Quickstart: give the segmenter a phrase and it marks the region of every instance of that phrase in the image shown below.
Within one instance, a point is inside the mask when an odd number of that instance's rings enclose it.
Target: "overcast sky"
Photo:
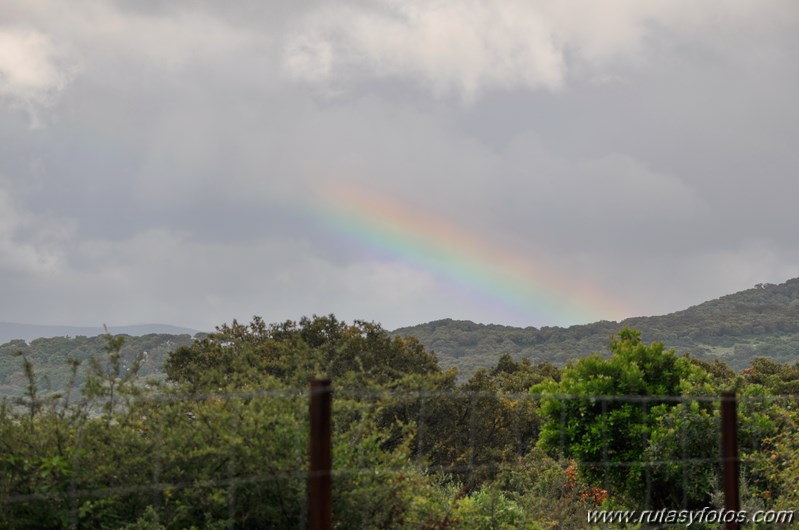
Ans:
[[[12,0],[0,2],[0,321],[96,326],[159,322],[204,329],[261,314],[269,323],[318,313],[379,322],[390,329],[446,317],[523,326],[565,325],[671,312],[764,282],[779,283],[799,275],[799,103],[799,4],[794,0],[489,0],[289,2],[271,1],[202,2]]]

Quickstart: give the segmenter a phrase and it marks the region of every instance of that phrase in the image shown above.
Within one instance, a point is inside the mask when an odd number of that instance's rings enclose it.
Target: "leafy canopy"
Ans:
[[[560,382],[550,381],[533,386],[530,392],[541,395],[541,412],[545,419],[539,438],[539,446],[578,460],[581,474],[592,484],[608,486],[632,499],[640,500],[647,481],[646,474],[650,473],[649,484],[659,469],[645,466],[645,461],[649,441],[669,411],[682,405],[677,401],[663,398],[711,391],[708,374],[688,358],[676,356],[673,350],[665,351],[662,343],[643,344],[639,331],[624,328],[608,347],[613,354],[610,359],[603,359],[597,354],[583,358],[563,370]],[[623,395],[625,399],[613,399]],[[637,400],[629,397],[642,396]]]
[[[311,377],[330,377],[353,386],[383,385],[410,375],[437,374],[441,372],[435,357],[415,338],[392,337],[379,324],[361,321],[349,325],[330,316],[303,317],[299,322],[289,321],[267,326],[260,317],[254,317],[249,325],[240,324],[236,321],[218,327],[217,331],[189,345],[178,348],[169,358],[165,366],[168,377],[177,383],[187,383],[200,387],[220,387],[258,385],[263,378],[273,377],[285,384],[304,387]]]

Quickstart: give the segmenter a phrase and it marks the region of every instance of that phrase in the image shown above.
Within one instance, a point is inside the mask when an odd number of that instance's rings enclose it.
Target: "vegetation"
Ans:
[[[695,358],[712,362],[716,360],[737,371],[745,369],[757,358],[762,357],[780,365],[799,360],[799,277],[779,285],[764,284],[669,315],[631,318],[618,323],[607,321],[569,327],[517,328],[498,325],[486,325],[465,321],[441,320],[393,331],[391,336],[412,337],[433,353],[442,369],[457,369],[459,382],[463,383],[479,369],[491,370],[505,354],[516,360],[526,359],[533,364],[547,362],[560,366],[571,360],[607,350],[609,338],[627,327],[640,330],[643,341],[661,341],[673,348],[678,355],[689,353]],[[35,339],[29,343],[17,339],[0,346],[0,396],[15,396],[25,389],[26,379],[22,366],[11,354],[21,350],[35,364],[39,387],[44,391],[62,392],[70,377],[69,359],[84,361],[103,352],[103,338],[78,336]],[[178,347],[190,345],[193,338],[187,335],[150,334],[139,337],[128,336],[121,352],[127,361],[140,352],[148,352],[141,369],[141,376],[164,378],[164,364],[169,354]],[[78,376],[81,381],[86,364],[82,362]]]
[[[611,358],[606,360],[596,355],[583,358],[564,369],[560,382],[548,381],[534,386],[530,391],[542,395],[542,415],[547,419],[539,438],[540,446],[552,450],[561,449],[566,456],[575,458],[580,465],[580,471],[589,483],[604,485],[631,501],[640,500],[641,492],[646,492],[646,504],[659,508],[680,506],[684,500],[693,508],[708,505],[713,486],[703,476],[712,476],[712,465],[692,465],[686,472],[690,474],[687,481],[682,475],[673,476],[669,467],[652,466],[648,460],[663,460],[665,446],[654,452],[653,448],[658,442],[687,441],[691,453],[688,457],[712,457],[718,441],[705,434],[719,430],[713,428],[712,402],[693,401],[689,404],[663,398],[681,396],[711,396],[719,391],[710,384],[710,374],[686,358],[678,358],[672,350],[664,351],[663,343],[643,344],[637,331],[625,329],[610,344]],[[696,426],[708,427],[702,438],[691,436]]]
[[[480,368],[489,368],[505,353],[517,359],[528,359],[533,363],[545,361],[561,365],[571,360],[605,350],[609,337],[626,327],[640,330],[644,341],[662,341],[673,347],[678,354],[690,353],[695,357],[712,361],[717,358],[735,370],[743,370],[757,357],[765,357],[780,363],[795,362],[799,357],[799,277],[778,285],[760,284],[751,289],[706,302],[682,311],[662,316],[629,318],[620,322],[605,321],[569,327],[518,328],[498,325],[486,325],[465,321],[442,320],[396,330],[392,333],[401,336],[414,336],[437,355],[442,366],[457,368],[462,377],[467,377]]]
[[[28,383],[24,370],[16,355],[22,353],[36,368],[37,385],[43,393],[59,393],[65,390],[72,376],[71,361],[80,362],[75,386],[79,386],[85,380],[89,360],[104,354],[107,342],[103,336],[77,336],[69,337],[37,338],[28,343],[22,340],[13,340],[0,346],[0,397],[14,397],[24,390]],[[149,334],[143,336],[133,337],[124,335],[125,340],[120,349],[122,364],[129,366],[138,355],[142,356],[138,376],[164,379],[163,367],[169,353],[178,347],[191,344],[193,338],[188,335]]]
[[[561,368],[505,355],[460,383],[456,371],[441,369],[434,355],[414,338],[393,336],[372,322],[343,323],[331,315],[269,325],[257,318],[247,325],[234,322],[173,350],[165,361],[167,380],[141,379],[145,356],[126,353],[127,338],[106,336],[104,354],[82,362],[65,360],[69,379],[62,394],[41,392],[35,364],[24,350],[15,358],[25,378],[24,390],[0,405],[0,525],[4,528],[300,528],[306,516],[305,477],[308,438],[307,383],[311,377],[331,377],[334,382],[334,519],[337,528],[585,528],[588,508],[696,507],[719,504],[718,392],[730,389],[747,398],[739,405],[746,507],[789,508],[795,506],[799,415],[792,394],[799,383],[799,367],[758,358],[740,374],[718,361],[710,362],[679,354],[659,343],[646,344],[638,331],[623,329],[610,342],[609,359],[592,354]]]

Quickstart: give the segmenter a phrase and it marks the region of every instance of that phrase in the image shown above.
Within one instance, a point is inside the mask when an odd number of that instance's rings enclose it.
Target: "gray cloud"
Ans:
[[[46,34],[30,29],[10,28],[12,29],[0,29],[0,102],[13,108],[21,108],[29,115],[31,127],[40,127],[40,108],[52,105],[59,94],[65,87],[75,73],[77,66],[70,58],[68,53],[53,42]]]
[[[796,276],[795,214],[799,72],[792,66],[799,43],[796,8],[788,1],[710,3],[621,1],[612,3],[506,2],[399,3],[386,1],[305,4],[242,2],[224,8],[214,1],[181,6],[156,2],[69,3],[41,0],[0,8],[0,206],[0,320],[92,325],[160,321],[200,328],[259,313],[274,321],[318,312],[378,320],[392,327],[444,317],[533,325],[574,323],[541,302],[534,313],[513,305],[490,289],[396,249],[381,248],[335,224],[324,210],[326,188],[359,189],[390,200],[409,212],[449,225],[505,258],[494,263],[500,275],[509,260],[530,265],[529,282],[580,301],[578,284],[597,290],[612,318],[671,311],[757,283]],[[440,240],[441,250],[467,260]]]
[[[459,94],[465,101],[473,101],[478,94],[487,90],[539,89],[558,90],[574,78],[599,82],[615,79],[609,69],[621,63],[644,64],[660,51],[657,40],[674,39],[699,44],[715,52],[730,53],[712,37],[733,37],[740,42],[780,27],[795,8],[789,3],[779,0],[764,3],[740,2],[709,5],[686,1],[656,2],[621,1],[611,3],[489,0],[465,3],[454,0],[420,3],[381,0],[367,3],[344,2],[309,10],[289,39],[284,53],[284,66],[292,76],[314,83],[328,83],[366,76],[412,79],[428,87],[437,95]]]

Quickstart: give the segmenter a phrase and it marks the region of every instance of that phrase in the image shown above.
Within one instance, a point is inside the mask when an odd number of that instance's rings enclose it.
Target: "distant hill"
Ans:
[[[102,336],[92,336],[79,335],[71,337],[66,336],[33,339],[29,343],[21,339],[16,339],[0,345],[0,397],[19,397],[27,386],[27,382],[20,354],[24,355],[33,365],[39,390],[45,394],[62,391],[68,386],[71,375],[70,359],[80,361],[77,382],[78,386],[83,381],[88,362],[93,357],[104,358],[106,342]],[[188,334],[153,334],[138,336],[126,336],[121,352],[124,366],[130,366],[133,360],[141,354],[143,360],[139,374],[144,377],[153,377],[163,380],[163,365],[169,353],[179,346],[191,344],[193,337]]]
[[[643,339],[648,342],[660,341],[682,353],[689,352],[700,358],[719,358],[736,370],[746,368],[754,357],[765,356],[784,363],[799,361],[799,277],[778,285],[759,284],[753,288],[700,304],[681,311],[661,316],[630,318],[620,322],[606,321],[568,327],[521,328],[498,325],[487,325],[447,319],[394,330],[396,335],[417,337],[425,346],[435,352],[444,367],[457,367],[460,373],[467,375],[482,367],[493,366],[501,354],[508,353],[517,358],[527,358],[534,362],[549,361],[559,364],[596,352],[604,353],[611,336],[626,326],[641,330]]]
[[[447,319],[395,330],[391,334],[416,337],[437,355],[442,366],[457,368],[462,377],[467,377],[480,368],[494,366],[501,355],[506,353],[535,362],[547,361],[559,364],[597,352],[604,353],[611,336],[626,326],[641,330],[644,341],[660,341],[682,353],[689,352],[696,357],[710,359],[719,358],[737,371],[748,367],[753,358],[761,355],[782,363],[799,361],[799,278],[778,285],[766,284],[700,304],[668,315],[630,318],[621,322],[605,321],[569,327],[522,328]],[[69,359],[85,360],[104,352],[103,328],[51,326],[0,323],[0,396],[19,395],[26,385],[21,360],[13,354],[21,351],[32,361],[43,389],[60,390],[69,379]],[[163,378],[163,363],[169,353],[178,346],[190,343],[197,330],[155,324],[142,326],[110,327],[109,333],[129,335],[122,352],[127,360],[147,351],[141,374]]]
[[[39,338],[78,336],[90,337],[105,334],[103,326],[89,327],[46,325],[0,322],[0,344],[19,339],[29,341]],[[132,336],[139,336],[151,334],[166,334],[179,335],[183,334],[194,335],[199,332],[198,330],[163,324],[145,324],[141,325],[117,326],[109,326],[107,331],[113,334],[124,334]]]
[[[24,354],[33,364],[40,389],[44,392],[63,390],[68,384],[70,376],[69,358],[82,362],[77,383],[82,382],[89,358],[105,356],[105,339],[100,336],[106,332],[103,327],[85,327],[25,324],[0,322],[0,396],[19,396],[27,384],[19,353]],[[144,324],[124,326],[108,326],[108,332],[114,335],[127,335],[121,352],[128,363],[141,353],[145,356],[140,375],[163,378],[162,368],[168,354],[178,346],[190,344],[198,330],[163,324]]]

